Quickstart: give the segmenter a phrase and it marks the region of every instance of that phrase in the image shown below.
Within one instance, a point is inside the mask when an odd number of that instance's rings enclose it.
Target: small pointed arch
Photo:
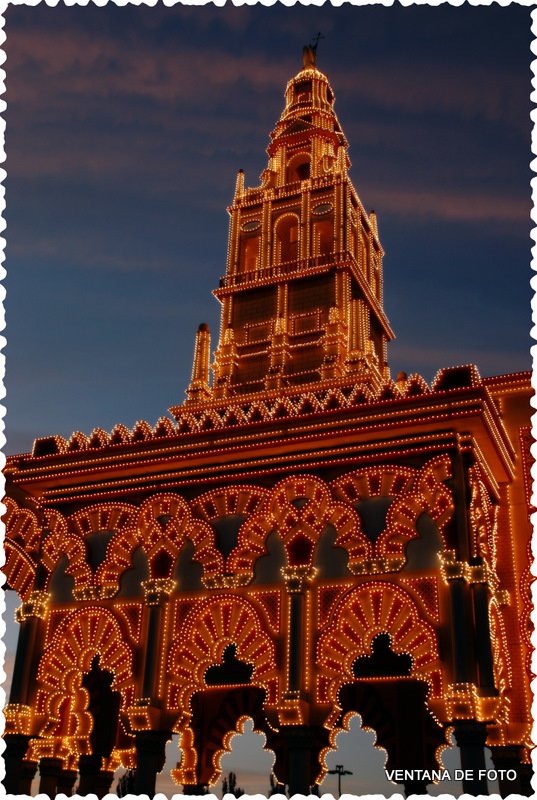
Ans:
[[[289,160],[287,164],[286,179],[286,183],[292,183],[310,179],[311,175],[311,153],[303,151],[292,156]]]
[[[299,256],[300,224],[300,219],[297,213],[285,213],[278,217],[274,225],[273,244],[273,263],[279,264],[297,260]]]
[[[84,434],[79,431],[75,431],[71,436],[68,443],[67,450],[70,451],[80,451],[88,449],[89,442],[88,438]]]
[[[110,435],[110,444],[115,445],[129,443],[131,434],[126,426],[120,423],[118,423],[113,429]]]
[[[264,402],[258,402],[260,403],[255,403],[251,406],[247,416],[247,421],[250,422],[267,421],[270,417],[270,415],[267,406]]]
[[[101,428],[95,428],[89,438],[88,443],[88,448],[97,448],[106,447],[110,442],[110,436]]]
[[[153,437],[153,432],[151,427],[145,420],[141,420],[136,422],[135,426],[134,426],[130,441],[134,443],[140,441],[150,441]]]
[[[176,432],[176,429],[172,420],[167,417],[160,417],[157,422],[155,426],[154,433],[155,438],[174,436]]]
[[[371,402],[374,398],[373,393],[369,386],[366,386],[358,383],[349,396],[348,405],[360,405],[364,403]]]
[[[314,413],[320,409],[320,404],[315,395],[311,394],[307,394],[300,399],[297,410],[299,414],[305,414]]]
[[[199,428],[199,424],[195,417],[190,413],[182,415],[179,423],[177,428],[179,433],[184,434],[192,433],[197,432]]]
[[[390,400],[397,399],[401,397],[401,393],[396,383],[391,379],[384,383],[379,393],[378,398],[380,400]]]
[[[342,408],[347,405],[347,401],[339,389],[337,389],[328,393],[327,394],[324,402],[322,405],[322,410],[334,410]]]
[[[405,390],[406,396],[416,396],[430,393],[430,388],[422,376],[418,374],[412,374],[407,380]]]
[[[288,398],[284,398],[277,401],[271,410],[270,415],[272,419],[284,418],[294,415],[295,411],[293,404],[290,402]]]
[[[245,422],[245,416],[243,411],[240,407],[236,406],[230,406],[225,412],[223,420],[223,425],[227,427],[228,426],[232,426],[242,424]]]
[[[199,427],[200,431],[206,430],[217,429],[222,427],[222,419],[215,410],[211,410],[202,416],[200,420]]]

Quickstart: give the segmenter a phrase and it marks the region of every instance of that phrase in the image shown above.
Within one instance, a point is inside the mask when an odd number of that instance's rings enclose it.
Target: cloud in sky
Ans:
[[[10,172],[30,178],[71,176],[75,174],[89,181],[107,182],[114,174],[131,183],[142,179],[153,191],[157,185],[199,184],[208,189],[215,180],[215,164],[224,144],[225,152],[240,155],[250,150],[253,137],[264,149],[269,131],[282,107],[282,92],[288,78],[300,69],[299,53],[290,52],[275,59],[269,48],[256,46],[255,36],[244,36],[260,15],[271,31],[278,16],[270,9],[235,9],[230,19],[218,9],[205,17],[202,11],[175,8],[156,14],[158,36],[150,37],[130,19],[126,29],[104,24],[96,37],[93,27],[80,25],[81,15],[65,13],[62,24],[43,32],[42,14],[26,15],[24,24],[14,25],[8,36],[8,131]],[[424,191],[435,154],[438,161],[449,159],[452,171],[462,177],[478,167],[468,152],[475,143],[460,140],[471,131],[485,140],[498,124],[512,136],[527,135],[528,91],[514,67],[501,64],[470,65],[463,59],[436,62],[418,50],[401,62],[401,45],[382,59],[372,48],[358,50],[353,71],[345,59],[336,60],[329,76],[337,92],[351,146],[351,158],[364,147],[376,145],[404,158],[421,138],[424,170],[416,170],[415,179]],[[187,38],[180,28],[176,38],[161,32],[166,20],[191,25],[193,35]],[[427,196],[429,213],[444,217],[454,212],[446,202],[433,203]],[[282,18],[292,30],[300,16],[291,8]],[[177,165],[186,142],[192,151],[180,174]],[[406,203],[391,204],[398,214],[414,213]],[[449,118],[452,142],[439,141]],[[323,9],[328,31],[337,24],[338,14],[328,18]],[[488,196],[500,202],[500,188],[492,186]],[[263,163],[257,159],[258,170],[249,180],[255,184]],[[229,35],[237,37],[238,49],[225,40]],[[225,36],[221,27],[227,23],[231,30]]]
[[[7,11],[7,211],[8,425],[20,436],[26,427],[30,446],[36,426],[49,433],[102,426],[144,418],[153,423],[171,405],[180,401],[189,382],[194,331],[201,320],[210,322],[215,350],[219,307],[210,293],[225,270],[229,204],[239,167],[245,170],[247,186],[255,186],[266,163],[269,135],[283,107],[286,82],[301,69],[301,47],[318,29],[323,32],[318,61],[336,92],[336,109],[350,145],[351,177],[366,208],[377,210],[384,248],[386,306],[398,339],[391,347],[393,368],[434,371],[446,361],[460,363],[464,340],[473,342],[472,355],[486,375],[526,358],[529,239],[529,10],[521,8],[334,6],[171,7],[10,6]],[[40,424],[36,424],[35,399],[38,395]],[[509,285],[503,279],[509,263]]]
[[[491,197],[489,193],[471,192],[448,193],[444,192],[432,192],[425,189],[414,190],[410,187],[404,190],[385,187],[375,189],[375,204],[385,212],[403,216],[412,215],[423,217],[434,217],[445,220],[462,221],[495,221],[503,224],[528,219],[531,206],[529,198],[514,198],[502,199]]]

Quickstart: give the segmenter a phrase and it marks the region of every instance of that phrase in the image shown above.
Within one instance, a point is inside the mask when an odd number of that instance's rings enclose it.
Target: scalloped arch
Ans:
[[[385,632],[390,634],[394,653],[409,653],[413,659],[412,676],[428,679],[430,669],[439,657],[437,636],[433,627],[421,617],[417,605],[407,592],[395,584],[382,581],[371,581],[361,585],[344,596],[336,608],[330,623],[319,639],[317,646],[317,662],[319,666],[319,675],[317,687],[317,697],[320,702],[331,702],[338,709],[337,694],[342,683],[355,680],[352,670],[352,663],[357,656],[369,654],[372,640],[378,633]]]
[[[225,647],[231,643],[236,645],[238,659],[254,666],[252,683],[267,690],[267,704],[272,705],[276,703],[279,683],[274,641],[265,631],[259,612],[251,602],[242,597],[222,595],[197,604],[184,621],[180,632],[171,647],[167,658],[168,688],[167,706],[183,712],[174,730],[184,730],[191,715],[190,700],[193,694],[206,688],[204,676],[208,667],[220,663]]]
[[[172,493],[159,493],[148,498],[137,511],[130,524],[117,533],[108,544],[106,558],[97,571],[98,578],[106,588],[112,591],[118,588],[121,574],[132,566],[132,556],[137,546],[142,546],[153,569],[156,563],[162,564],[162,558],[157,562],[158,554],[165,551],[169,554],[167,578],[171,576],[176,559],[183,545],[190,539],[195,549],[193,558],[201,564],[204,570],[204,579],[223,572],[224,562],[222,555],[215,546],[214,530],[204,521],[194,519],[189,505],[180,495]],[[160,574],[152,577],[164,577]]]

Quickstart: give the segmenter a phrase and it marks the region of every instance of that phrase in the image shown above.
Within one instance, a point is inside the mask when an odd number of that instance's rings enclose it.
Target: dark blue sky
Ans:
[[[326,37],[319,45],[318,67],[327,74],[336,95],[336,111],[350,144],[351,176],[365,207],[376,211],[384,250],[385,309],[397,337],[388,350],[391,371],[420,372],[429,383],[439,367],[474,362],[484,376],[529,368],[530,152],[530,9],[515,5],[482,7],[264,6],[118,7],[110,3],[104,7],[7,7],[7,92],[7,401],[8,453],[30,450],[34,437],[112,427],[119,421],[131,428],[139,418],[153,425],[169,406],[182,402],[190,377],[195,330],[202,320],[210,325],[216,349],[220,306],[211,294],[225,270],[228,215],[238,169],[245,169],[247,186],[258,185],[270,133],[281,112],[286,81],[301,69],[301,49],[320,29]]]

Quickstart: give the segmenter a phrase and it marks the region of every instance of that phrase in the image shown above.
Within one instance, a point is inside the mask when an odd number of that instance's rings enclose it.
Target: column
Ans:
[[[102,756],[93,754],[85,754],[80,756],[79,761],[79,769],[80,779],[77,791],[78,795],[86,795],[92,793],[96,793],[96,780],[102,765]]]
[[[146,794],[151,798],[155,795],[156,777],[163,767],[165,762],[165,746],[171,735],[167,732],[146,730],[136,733],[135,742],[137,757],[137,762],[135,780],[135,795]]]
[[[148,619],[145,637],[145,660],[143,670],[141,697],[136,700],[134,706],[128,712],[135,739],[137,758],[135,777],[135,794],[155,794],[156,775],[162,770],[165,759],[165,744],[171,736],[171,732],[159,730],[161,711],[161,699],[159,695],[159,677],[163,659],[165,655],[165,644],[163,640],[164,617],[168,601],[175,586],[175,580],[162,578],[143,582]]]
[[[10,692],[9,703],[4,710],[6,718],[6,732],[3,737],[6,743],[5,759],[6,775],[4,782],[7,792],[16,794],[21,791],[18,787],[21,780],[27,785],[29,779],[22,777],[22,772],[28,772],[29,767],[23,767],[25,757],[30,739],[32,713],[28,703],[29,692],[32,681],[31,671],[34,666],[34,656],[39,637],[40,622],[46,618],[47,610],[48,593],[41,591],[33,591],[17,610],[16,619],[20,625]]]
[[[40,780],[39,789],[39,794],[45,794],[50,798],[54,797],[57,792],[57,783],[63,767],[63,762],[60,758],[46,757],[40,760],[39,765]]]
[[[470,671],[470,658],[467,638],[465,604],[465,583],[463,579],[453,579],[449,581],[451,614],[452,650],[453,673],[455,683],[466,683],[471,681],[473,676]]]
[[[57,794],[61,793],[72,797],[74,785],[77,779],[78,775],[77,771],[75,770],[62,769],[57,782]]]
[[[145,597],[145,601],[149,614],[146,638],[145,658],[142,689],[142,698],[148,698],[155,699],[158,695],[157,681],[161,665],[161,659],[163,654],[162,637],[163,618],[165,607],[175,586],[175,581],[171,579],[156,579],[142,582]]]
[[[425,716],[427,712],[426,703],[427,688],[425,683],[419,681],[397,680],[397,712],[396,716],[397,736],[397,768],[405,770],[426,770],[429,766],[426,759],[426,723]],[[406,798],[412,795],[425,795],[427,791],[427,780],[404,780],[404,789]]]
[[[306,601],[305,592],[307,585],[316,573],[316,569],[308,565],[299,565],[301,566],[285,567],[282,570],[286,584],[288,596],[289,631],[288,650],[288,681],[287,690],[294,697],[298,697],[301,691],[307,687],[303,687],[303,647],[306,638],[303,634],[304,605]]]
[[[311,751],[313,743],[312,729],[306,725],[291,725],[280,728],[285,742],[286,752],[286,783],[289,788],[289,797],[298,794],[309,795],[311,784]]]
[[[483,689],[489,690],[489,694],[496,694],[494,679],[494,672],[490,633],[488,584],[487,586],[486,578],[471,583],[471,587],[475,625],[475,636],[479,686]],[[478,565],[479,572],[483,571],[487,575],[485,566]],[[474,574],[478,571],[474,568]]]
[[[96,776],[95,785],[95,792],[99,799],[104,797],[110,793],[110,788],[114,778],[114,772],[107,770],[100,770]]]
[[[18,786],[18,790],[14,793],[24,795],[32,795],[31,791],[32,783],[36,773],[38,765],[37,761],[23,760],[20,772],[20,776]],[[7,787],[6,788],[6,793],[9,793]],[[5,757],[5,750],[4,757]]]
[[[534,796],[534,792],[531,785],[531,781],[533,777],[534,772],[533,767],[531,763],[522,763],[519,769],[520,773],[521,795],[532,797]]]
[[[455,722],[454,732],[455,738],[460,750],[461,760],[461,767],[464,772],[468,771],[473,777],[467,780],[463,778],[463,792],[473,795],[489,794],[488,789],[485,770],[486,770],[484,749],[487,736],[486,723],[472,720],[459,720]],[[481,769],[484,777],[478,777]]]
[[[524,747],[513,745],[491,747],[491,752],[494,768],[499,771],[504,771],[504,775],[499,774],[498,779],[499,788],[501,797],[507,797],[512,794],[524,795],[528,795],[524,785],[524,772],[523,767],[531,766],[531,764],[526,765],[521,763],[524,753]],[[515,772],[515,780],[508,780],[506,773],[509,771]]]
[[[28,735],[13,733],[5,735],[6,748],[3,755],[6,772],[4,783],[5,790],[7,794],[29,793],[22,790],[21,786],[23,779],[24,764],[34,764],[32,779],[38,765],[34,762],[24,762],[24,758],[27,752],[29,743],[31,737]]]

